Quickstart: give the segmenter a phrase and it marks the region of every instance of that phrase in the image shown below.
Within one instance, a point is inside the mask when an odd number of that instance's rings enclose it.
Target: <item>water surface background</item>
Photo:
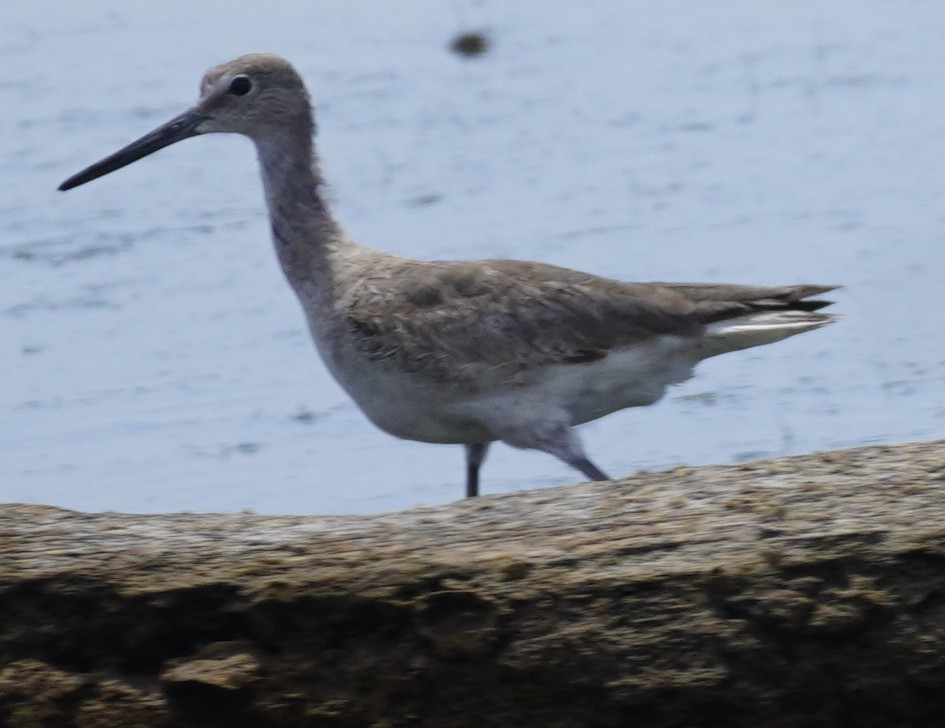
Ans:
[[[328,375],[310,343],[299,307],[274,261],[252,144],[236,136],[193,139],[67,194],[54,191],[62,179],[168,119],[193,101],[204,69],[245,52],[276,51],[291,60],[305,77],[317,105],[320,148],[337,215],[356,239],[403,255],[425,258],[509,257],[540,260],[625,279],[777,283],[842,283],[835,326],[771,346],[715,358],[655,407],[626,411],[581,428],[591,457],[610,474],[945,436],[945,253],[945,4],[838,0],[811,2],[441,2],[273,2],[264,9],[219,2],[64,3],[6,0],[0,10],[0,185],[0,500],[141,512],[251,510],[269,513],[367,513],[449,501],[461,496],[462,448],[397,441],[373,428]],[[550,456],[496,446],[483,472],[485,493],[571,483],[576,475]],[[485,56],[465,61],[448,50],[453,35],[483,29],[493,43]]]

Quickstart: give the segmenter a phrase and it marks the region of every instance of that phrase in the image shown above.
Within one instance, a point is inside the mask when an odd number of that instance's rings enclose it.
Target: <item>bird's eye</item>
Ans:
[[[248,77],[244,75],[241,75],[234,78],[230,83],[229,90],[233,95],[240,96],[246,95],[252,88],[252,83]]]

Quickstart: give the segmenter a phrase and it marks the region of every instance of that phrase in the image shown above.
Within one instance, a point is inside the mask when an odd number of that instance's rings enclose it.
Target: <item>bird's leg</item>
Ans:
[[[570,460],[564,460],[570,465],[578,470],[591,480],[596,481],[600,481],[609,480],[610,478],[585,456]]]
[[[609,480],[608,476],[589,460],[578,435],[568,422],[563,412],[556,418],[553,413],[546,415],[544,419],[527,422],[515,423],[515,426],[501,431],[503,441],[514,447],[541,450],[555,456],[580,472],[589,479],[596,481]],[[499,429],[493,426],[493,430]]]
[[[479,474],[480,468],[486,456],[489,446],[489,442],[484,443],[465,444],[466,456],[466,470],[467,474],[466,489],[466,497],[474,497],[479,495]]]

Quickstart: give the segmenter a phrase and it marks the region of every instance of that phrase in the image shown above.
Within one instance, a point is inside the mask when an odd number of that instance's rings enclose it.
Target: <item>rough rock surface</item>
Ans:
[[[611,482],[541,490],[371,517],[267,517],[252,515],[160,515],[86,514],[30,505],[0,505],[0,726],[15,728],[140,726],[497,726],[945,726],[945,441],[841,451],[722,467],[683,468]]]

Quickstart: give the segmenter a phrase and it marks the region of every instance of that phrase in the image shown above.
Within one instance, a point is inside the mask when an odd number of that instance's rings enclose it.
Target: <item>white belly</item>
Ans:
[[[546,366],[526,373],[520,378],[508,382],[456,383],[428,381],[421,373],[401,373],[381,363],[343,357],[344,361],[325,359],[333,374],[374,424],[388,433],[405,439],[441,443],[469,443],[501,439],[496,433],[519,420],[523,423],[566,412],[571,425],[580,424],[624,408],[652,404],[663,396],[668,385],[687,380],[699,358],[696,345],[691,339],[668,336],[615,352],[595,362]]]
[[[536,394],[540,401],[556,401],[568,411],[573,425],[584,423],[627,407],[650,405],[662,398],[669,385],[683,382],[691,376],[693,367],[700,358],[696,343],[691,339],[673,336],[666,336],[647,343],[615,351],[599,361],[583,364],[561,364],[550,368],[550,373],[535,386]]]

